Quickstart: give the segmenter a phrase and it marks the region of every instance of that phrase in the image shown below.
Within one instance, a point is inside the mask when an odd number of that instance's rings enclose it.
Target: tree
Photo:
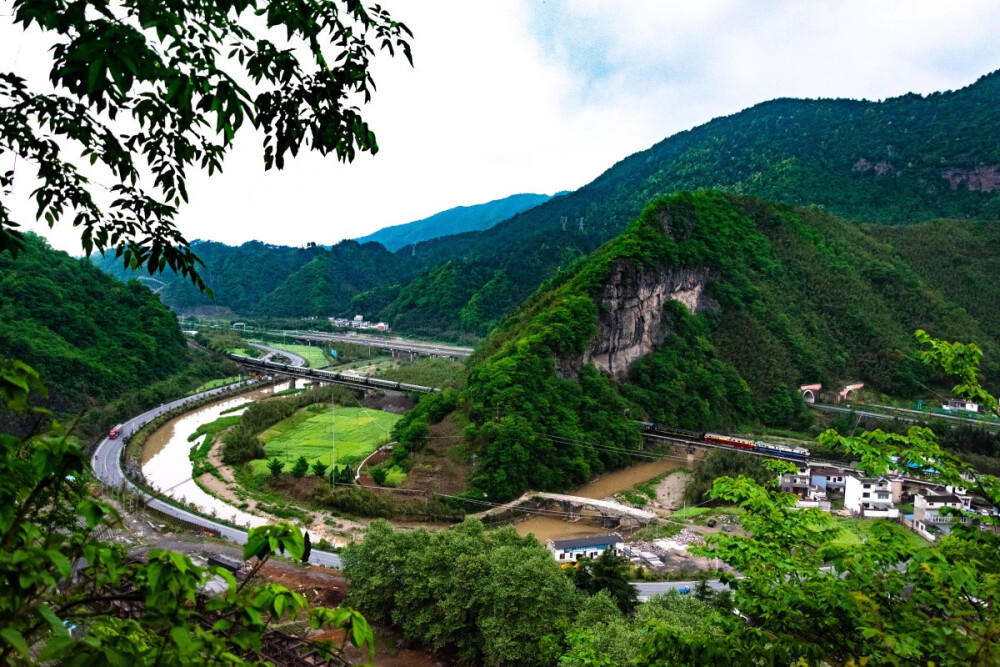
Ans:
[[[312,471],[315,476],[322,478],[324,478],[327,470],[329,466],[328,465],[317,460],[312,466]]]
[[[268,461],[268,468],[272,476],[276,478],[281,474],[284,468],[284,462],[275,457]]]
[[[714,597],[714,593],[708,584],[707,579],[703,574],[694,590],[694,597],[699,600],[706,603],[710,603]]]
[[[377,6],[368,8],[353,0],[256,4],[240,0],[206,3],[183,0],[99,3],[86,0],[69,6],[52,0],[14,0],[14,23],[39,29],[52,38],[53,65],[49,75],[54,92],[42,92],[15,72],[0,72],[0,156],[11,155],[36,166],[40,184],[31,194],[37,205],[36,218],[52,225],[68,216],[80,228],[85,251],[112,249],[125,265],[154,271],[171,268],[206,289],[197,272],[198,260],[174,224],[181,202],[187,202],[187,176],[191,169],[221,170],[223,160],[246,121],[264,134],[264,168],[282,168],[287,155],[296,155],[304,147],[351,162],[358,151],[376,153],[377,140],[355,103],[369,101],[375,85],[369,68],[377,46],[393,56],[398,48],[412,64],[408,28]],[[18,251],[24,241],[7,206],[0,202],[0,250]],[[86,167],[70,162],[66,154],[79,153],[108,184],[109,196],[94,187]],[[15,183],[14,171],[0,174],[0,187],[8,197]]]
[[[269,628],[303,620],[314,628],[342,628],[346,638],[373,656],[373,633],[361,615],[347,608],[308,607],[303,596],[277,584],[255,585],[253,577],[277,551],[299,559],[305,554],[302,533],[286,523],[250,529],[242,555],[254,565],[249,577],[240,585],[225,569],[200,567],[181,554],[153,548],[146,561],[136,561],[121,544],[102,542],[96,535],[121,527],[121,518],[110,504],[92,494],[88,458],[81,444],[54,421],[48,429],[25,438],[0,435],[0,664],[67,664],[202,665],[216,660],[231,665],[256,664],[272,655],[267,645],[289,643],[292,638]],[[42,390],[38,373],[21,363],[0,360],[0,408],[45,419],[46,410],[28,408],[29,390]],[[200,593],[214,576],[224,579],[225,591],[206,600]],[[341,648],[324,641],[311,647],[342,664]]]
[[[583,597],[563,574],[549,552],[531,536],[522,539],[511,526],[487,531],[479,521],[468,519],[454,529],[432,533],[425,530],[396,531],[384,520],[372,522],[362,542],[348,547],[342,552],[344,576],[349,579],[352,603],[376,620],[395,624],[405,636],[425,643],[435,649],[451,648],[463,662],[473,664],[512,665],[538,665],[539,639],[565,625]]]
[[[628,560],[618,556],[611,550],[605,550],[596,560],[584,559],[579,562],[573,577],[574,583],[578,589],[592,595],[604,590],[623,613],[630,614],[634,611],[638,602],[636,588],[632,585],[628,575],[630,565]]]
[[[336,475],[336,480],[338,484],[355,484],[355,472],[350,465],[345,465],[338,469]]]
[[[303,478],[309,470],[309,465],[304,455],[302,455],[297,459],[291,470],[291,475],[297,479]]]
[[[642,658],[645,664],[700,664],[723,661],[733,664],[758,664],[763,659],[772,664],[1000,665],[1000,645],[996,642],[1000,577],[982,558],[995,561],[1000,544],[996,517],[966,516],[965,523],[952,522],[950,540],[940,549],[913,546],[896,524],[874,521],[865,541],[851,546],[833,540],[841,529],[830,516],[817,510],[794,509],[795,498],[744,477],[717,479],[711,496],[743,507],[743,524],[750,535],[712,534],[699,554],[722,559],[745,576],[729,580],[733,606],[741,615],[723,614],[724,638],[678,633],[676,629],[657,625],[643,643]],[[891,468],[911,470],[938,483],[968,487],[993,508],[1000,508],[1000,479],[979,473],[939,446],[932,430],[916,425],[903,434],[872,431],[848,438],[830,430],[820,436],[822,444],[847,451],[868,475],[881,475]],[[997,399],[982,388],[978,375],[981,352],[976,345],[941,342],[918,330],[923,360],[959,379],[953,393],[976,401],[998,414]],[[776,475],[791,464],[771,462]]]

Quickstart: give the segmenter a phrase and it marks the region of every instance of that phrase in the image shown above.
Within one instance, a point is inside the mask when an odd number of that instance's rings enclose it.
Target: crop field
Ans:
[[[391,428],[400,419],[400,415],[369,409],[336,406],[333,417],[327,406],[314,405],[301,410],[294,415],[274,425],[260,435],[269,459],[275,457],[286,462],[286,472],[301,455],[311,464],[317,461],[330,465],[335,432],[337,464],[355,465],[380,446],[389,441]],[[268,474],[266,459],[251,461],[254,474]]]

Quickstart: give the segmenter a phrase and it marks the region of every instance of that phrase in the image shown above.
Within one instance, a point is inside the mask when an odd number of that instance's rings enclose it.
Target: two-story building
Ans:
[[[810,491],[811,485],[810,467],[806,464],[795,473],[787,473],[780,476],[779,483],[779,488],[782,492],[796,494],[800,499],[807,497]]]
[[[611,550],[617,555],[624,555],[624,539],[618,534],[606,535],[592,536],[562,540],[546,540],[546,545],[558,563],[569,563],[577,561],[583,558],[595,559],[607,550]]]
[[[895,518],[899,517],[899,511],[894,506],[893,498],[894,492],[894,481],[887,477],[865,477],[855,472],[846,476],[844,496],[844,507],[857,515],[875,518]],[[895,486],[900,486],[897,481]]]
[[[811,486],[815,487],[823,491],[828,495],[838,496],[843,493],[845,489],[847,476],[851,474],[851,470],[843,468],[826,466],[816,466],[809,470]]]
[[[964,495],[964,489],[949,486],[930,489],[924,489],[914,496],[913,529],[933,541],[941,534],[950,533],[952,521],[956,519],[963,523],[969,522],[969,517],[957,517],[953,515],[940,513],[943,508],[963,509],[967,511],[971,510],[971,496]]]

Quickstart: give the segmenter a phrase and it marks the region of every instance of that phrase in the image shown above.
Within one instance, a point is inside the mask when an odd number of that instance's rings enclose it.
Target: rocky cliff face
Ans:
[[[574,377],[581,367],[591,362],[617,379],[622,379],[633,361],[648,353],[671,333],[663,321],[664,307],[669,300],[681,301],[693,313],[717,308],[718,304],[703,291],[711,275],[707,269],[675,268],[665,269],[658,272],[648,272],[627,262],[619,262],[613,269],[611,278],[598,298],[598,331],[588,350],[582,355],[557,360],[557,371],[564,377]]]

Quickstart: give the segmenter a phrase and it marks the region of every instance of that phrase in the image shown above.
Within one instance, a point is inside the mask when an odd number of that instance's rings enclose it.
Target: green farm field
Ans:
[[[356,465],[375,449],[389,441],[391,429],[401,416],[390,413],[368,409],[337,406],[333,417],[328,406],[313,405],[301,410],[292,416],[274,425],[260,435],[269,459],[275,457],[286,462],[286,471],[301,456],[305,456],[309,464],[319,461],[330,465],[334,430],[335,428],[337,464]],[[267,460],[255,460],[251,462],[254,475],[268,475]]]

